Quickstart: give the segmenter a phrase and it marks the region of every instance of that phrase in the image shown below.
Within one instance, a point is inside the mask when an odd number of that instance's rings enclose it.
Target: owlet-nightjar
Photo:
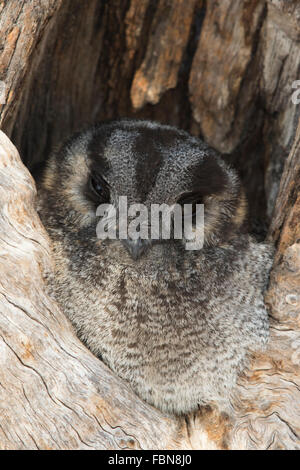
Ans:
[[[130,385],[141,398],[167,413],[184,414],[211,403],[226,407],[238,376],[247,363],[248,355],[264,348],[268,339],[268,319],[263,297],[272,263],[273,249],[269,244],[256,242],[245,230],[246,203],[243,189],[237,173],[224,162],[218,153],[199,139],[173,127],[148,121],[122,119],[97,125],[74,136],[49,158],[38,192],[38,207],[40,216],[52,240],[55,270],[47,276],[48,289],[72,323],[79,337],[89,349]],[[187,238],[181,237],[137,239],[99,238],[95,230],[100,219],[95,212],[100,204],[111,204],[117,211],[120,196],[126,196],[128,205],[143,204],[149,211],[154,204],[204,206],[204,243],[201,249],[187,249]]]

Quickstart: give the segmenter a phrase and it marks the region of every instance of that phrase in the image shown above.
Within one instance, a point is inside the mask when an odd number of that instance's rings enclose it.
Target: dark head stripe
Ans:
[[[191,188],[192,191],[200,191],[201,195],[217,194],[223,192],[226,187],[228,183],[226,174],[222,167],[221,168],[217,160],[214,156],[210,156],[207,158],[205,158],[189,168],[192,177]]]
[[[100,174],[104,174],[108,172],[110,167],[109,162],[105,156],[105,150],[106,144],[111,134],[113,129],[109,126],[104,126],[96,129],[92,138],[88,146],[88,154],[92,163],[93,172],[94,171]]]
[[[151,129],[143,128],[140,132],[138,137],[137,137],[133,146],[133,151],[136,155],[136,176],[137,190],[142,201],[146,196],[153,187],[163,162],[163,158],[162,153],[155,142],[155,132]]]

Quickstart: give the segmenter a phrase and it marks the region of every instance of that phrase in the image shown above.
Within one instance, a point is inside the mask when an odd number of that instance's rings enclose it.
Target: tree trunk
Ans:
[[[5,449],[208,449],[257,449],[300,448],[300,131],[299,108],[292,99],[294,81],[300,77],[300,6],[297,0],[227,0],[219,1],[179,0],[64,0],[44,0],[40,2],[10,0],[6,2],[0,1],[0,81],[0,120],[2,131],[0,137],[0,362],[0,448]],[[176,125],[204,138],[238,168],[248,195],[252,227],[259,221],[266,221],[268,237],[276,243],[277,251],[266,300],[270,312],[271,338],[267,352],[256,356],[240,378],[238,389],[232,401],[231,416],[221,416],[216,409],[205,409],[187,419],[168,417],[141,401],[128,386],[88,351],[75,336],[71,326],[58,307],[45,293],[42,274],[52,263],[48,237],[35,211],[35,189],[34,182],[9,138],[14,142],[24,162],[30,170],[44,161],[52,148],[73,132],[97,120],[125,116],[149,118]]]

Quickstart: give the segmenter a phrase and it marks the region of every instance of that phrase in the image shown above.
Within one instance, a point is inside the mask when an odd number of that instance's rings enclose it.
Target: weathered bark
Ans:
[[[160,0],[158,8],[155,14],[151,28],[150,35],[144,60],[140,67],[135,73],[131,89],[131,99],[134,108],[139,109],[147,102],[157,104],[163,92],[176,86],[178,78],[179,69],[182,61],[183,53],[187,43],[190,31],[196,0],[191,0],[187,2],[184,0],[179,0],[171,3],[166,0]]]
[[[138,399],[127,386],[86,349],[75,336],[70,325],[58,308],[44,293],[42,273],[51,264],[51,252],[47,236],[34,209],[34,182],[5,134],[0,135],[0,399],[0,448],[115,448],[231,448],[300,448],[300,238],[300,138],[299,109],[291,100],[293,81],[300,77],[300,6],[296,0],[226,0],[222,1],[142,0],[86,0],[44,0],[40,2],[10,0],[0,3],[0,79],[6,83],[6,104],[0,107],[0,126],[17,146],[26,164],[31,168],[46,157],[51,149],[72,132],[99,119],[127,116],[146,117],[177,125],[203,137],[238,167],[246,187],[252,216],[270,219],[269,237],[277,243],[277,252],[266,301],[270,308],[271,340],[267,352],[254,358],[241,378],[230,417],[220,416],[216,410],[204,410],[186,420],[167,417]]]
[[[292,149],[285,165],[281,181],[281,184],[275,207],[274,214],[270,229],[270,238],[274,240],[278,244],[277,251],[277,259],[281,256],[287,248],[295,242],[300,242],[300,125],[299,123]]]
[[[49,22],[60,8],[61,0],[45,0],[43,4],[39,3],[33,6],[33,2],[21,2],[17,0],[11,0],[10,2],[0,2],[0,48],[1,52],[0,71],[0,79],[4,81],[6,86],[5,91],[5,96],[6,106],[0,110],[1,122],[3,124],[3,116],[5,116],[5,128],[10,133],[15,124],[15,116],[22,104],[24,105],[22,93],[26,90],[25,82],[30,74],[30,64],[35,54],[37,45],[41,39],[47,38],[47,34],[49,30]]]

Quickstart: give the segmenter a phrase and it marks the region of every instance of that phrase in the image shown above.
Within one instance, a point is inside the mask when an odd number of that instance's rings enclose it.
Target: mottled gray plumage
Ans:
[[[52,240],[56,265],[54,274],[48,277],[49,290],[73,324],[80,339],[114,371],[128,382],[140,397],[166,412],[180,414],[195,410],[198,406],[216,402],[222,408],[226,406],[238,375],[246,363],[248,352],[260,350],[266,345],[268,338],[268,320],[263,298],[272,261],[273,248],[265,243],[258,244],[246,233],[244,224],[246,208],[242,187],[236,173],[226,165],[217,153],[200,140],[172,127],[145,121],[122,120],[98,125],[75,136],[50,158],[39,192],[39,212]],[[174,204],[186,194],[205,204],[205,246],[199,251],[185,251],[184,240],[164,240],[146,245],[137,258],[131,255],[130,246],[119,240],[99,240],[96,236],[96,225],[99,220],[94,214],[99,201],[89,185],[91,175],[107,183],[106,196],[113,204],[118,197],[126,195],[129,203],[133,202]]]

